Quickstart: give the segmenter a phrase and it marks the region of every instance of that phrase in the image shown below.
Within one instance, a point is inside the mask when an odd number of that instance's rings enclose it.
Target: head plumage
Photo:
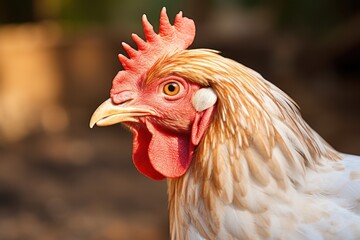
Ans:
[[[111,96],[114,100],[114,96],[118,93],[118,86],[125,81],[136,81],[146,73],[150,68],[161,56],[188,48],[193,42],[195,35],[195,26],[194,21],[182,16],[182,12],[180,12],[176,15],[173,26],[170,22],[166,12],[166,7],[161,10],[160,16],[159,33],[155,34],[153,27],[147,19],[146,15],[143,15],[142,19],[142,23],[146,40],[141,39],[138,35],[134,34],[130,35],[136,44],[139,50],[133,48],[125,42],[122,43],[123,48],[127,53],[129,57],[119,54],[118,57],[124,69],[117,74],[113,81],[113,85],[111,91]]]

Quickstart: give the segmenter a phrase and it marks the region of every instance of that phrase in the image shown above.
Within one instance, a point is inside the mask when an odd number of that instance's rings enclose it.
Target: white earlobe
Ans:
[[[215,93],[212,89],[213,88],[200,88],[202,89],[198,90],[192,98],[192,103],[197,112],[201,112],[207,109],[215,104],[217,100],[217,97]]]

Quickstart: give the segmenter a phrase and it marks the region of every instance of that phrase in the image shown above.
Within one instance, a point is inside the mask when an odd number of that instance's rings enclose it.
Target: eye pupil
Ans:
[[[177,95],[180,91],[180,85],[176,82],[171,82],[169,83],[168,83],[164,86],[163,91],[165,94],[169,96],[173,96]]]
[[[177,87],[173,84],[169,84],[171,85],[168,85],[168,89],[170,92],[174,92],[176,88]]]

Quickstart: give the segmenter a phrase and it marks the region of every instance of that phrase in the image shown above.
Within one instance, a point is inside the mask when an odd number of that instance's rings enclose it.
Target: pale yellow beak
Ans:
[[[148,116],[151,115],[155,115],[155,112],[150,109],[146,109],[146,107],[137,107],[131,106],[117,105],[113,104],[112,100],[109,98],[98,107],[93,114],[90,121],[90,129],[96,124],[98,126],[107,126],[122,122],[137,122],[139,121],[138,117]]]

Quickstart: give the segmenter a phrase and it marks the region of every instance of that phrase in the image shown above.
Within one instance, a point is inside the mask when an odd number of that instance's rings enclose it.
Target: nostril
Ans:
[[[128,91],[122,91],[122,92],[114,94],[111,95],[111,98],[114,104],[118,104],[116,105],[122,104],[126,102],[131,101],[133,98],[134,100],[134,94],[132,92]]]

